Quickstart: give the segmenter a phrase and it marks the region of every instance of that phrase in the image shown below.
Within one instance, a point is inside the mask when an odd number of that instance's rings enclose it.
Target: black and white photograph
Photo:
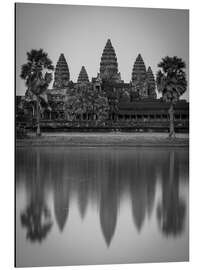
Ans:
[[[189,138],[190,120],[189,44],[189,9],[146,8],[26,3],[15,3],[15,249],[15,267],[26,267],[120,264],[174,262],[189,262]]]

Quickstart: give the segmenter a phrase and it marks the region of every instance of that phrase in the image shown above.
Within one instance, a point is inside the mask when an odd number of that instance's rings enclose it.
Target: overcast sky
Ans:
[[[189,14],[188,10],[149,9],[133,8],[97,7],[87,6],[59,5],[35,4],[30,4],[18,3],[16,6],[16,69],[16,91],[17,95],[23,95],[25,91],[24,81],[20,79],[19,75],[22,64],[26,63],[26,52],[35,49],[43,48],[48,54],[55,66],[61,52],[64,53],[69,67],[71,80],[76,81],[83,64],[86,68],[90,79],[96,76],[99,69],[100,60],[102,52],[108,38],[110,38],[114,47],[118,61],[118,67],[121,74],[121,78],[126,82],[131,81],[131,76],[133,64],[138,54],[140,52],[147,67],[151,65],[154,75],[158,71],[157,65],[163,56],[177,56],[182,58],[186,64],[187,80],[189,72]],[[183,97],[188,99],[188,90]]]

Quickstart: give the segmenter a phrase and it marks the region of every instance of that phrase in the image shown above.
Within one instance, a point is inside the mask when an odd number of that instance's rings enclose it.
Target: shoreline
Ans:
[[[189,147],[189,135],[181,134],[177,134],[177,137],[174,139],[169,139],[168,134],[164,133],[154,133],[150,134],[146,133],[110,133],[106,134],[102,133],[97,134],[95,133],[75,133],[59,134],[50,133],[46,134],[43,134],[42,137],[36,138],[33,133],[30,137],[23,139],[16,139],[16,148],[21,147],[36,147],[51,146],[55,147],[59,146],[76,147]]]

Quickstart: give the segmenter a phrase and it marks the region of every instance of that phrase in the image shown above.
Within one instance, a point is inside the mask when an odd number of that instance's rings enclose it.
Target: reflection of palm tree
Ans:
[[[21,214],[21,220],[22,226],[26,227],[27,229],[27,237],[31,242],[37,241],[41,242],[47,235],[50,230],[52,226],[51,217],[50,212],[47,207],[43,202],[44,201],[35,200],[37,201],[32,201],[23,214]]]
[[[163,179],[163,183],[162,185],[163,191],[162,200],[162,204],[158,206],[157,211],[157,215],[160,227],[161,227],[163,233],[167,235],[173,235],[175,236],[179,234],[183,231],[185,216],[185,203],[180,199],[179,194],[179,178],[178,169],[176,166],[175,157],[175,153],[171,151],[170,152],[169,177],[169,179]]]
[[[43,182],[40,176],[41,171],[40,170],[40,155],[39,151],[37,151],[36,156],[36,173],[35,177],[32,182],[28,182],[29,184],[29,189],[31,193],[30,198],[30,202],[27,207],[25,211],[21,214],[21,225],[27,228],[27,237],[31,242],[37,241],[41,242],[46,237],[52,226],[51,215],[51,214],[44,200],[44,187]]]
[[[171,234],[175,236],[179,234],[183,231],[184,220],[185,216],[185,205],[183,201],[179,201],[178,205],[177,206],[177,202],[173,201],[173,198],[171,198],[171,202],[170,206],[163,208],[162,209],[159,205],[157,212],[160,223],[163,233],[167,235],[171,235]]]

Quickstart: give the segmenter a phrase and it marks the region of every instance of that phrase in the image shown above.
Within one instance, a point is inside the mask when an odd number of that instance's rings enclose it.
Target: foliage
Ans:
[[[50,78],[50,73],[45,72],[45,76],[44,74],[44,70],[53,70],[54,68],[52,64],[52,61],[48,58],[48,54],[43,51],[43,49],[37,50],[33,49],[29,52],[27,52],[27,63],[23,65],[22,64],[21,73],[21,78],[25,80],[26,84],[29,88],[31,84],[36,81],[36,79],[40,80],[39,88],[37,89],[35,88],[30,90],[35,90],[38,92],[34,92],[37,94],[43,87],[46,81],[47,82]]]
[[[40,135],[40,126],[39,124],[40,120],[40,116],[41,104],[46,103],[47,103],[47,100],[46,91],[52,79],[52,74],[51,72],[54,68],[52,64],[52,61],[49,59],[48,54],[41,49],[37,50],[33,49],[29,52],[27,52],[27,63],[22,65],[20,77],[25,80],[25,83],[27,87],[26,96],[26,101],[31,102],[34,108],[34,104],[36,104],[37,114],[37,135]]]
[[[174,137],[175,135],[174,124],[174,113],[173,104],[178,101],[181,95],[186,91],[187,87],[186,75],[184,71],[182,70],[185,68],[185,64],[182,60],[182,59],[175,56],[174,57],[170,57],[166,56],[168,57],[162,58],[162,60],[158,65],[158,67],[162,69],[158,71],[156,79],[157,86],[158,92],[162,93],[162,97],[163,101],[171,103],[170,104],[169,114],[170,118],[170,130],[169,137]]]
[[[47,102],[47,98],[45,92],[47,89],[52,79],[52,73],[47,71],[52,71],[54,68],[52,64],[52,61],[48,58],[48,54],[43,51],[43,49],[42,49],[37,50],[33,49],[29,52],[27,52],[27,63],[23,65],[22,65],[20,77],[25,80],[25,83],[27,87],[27,92],[26,94],[27,100],[32,100],[36,101],[37,97],[38,97],[46,102]]]
[[[162,69],[158,71],[156,78],[157,88],[160,93],[162,93],[162,96],[164,101],[174,103],[178,101],[180,96],[186,91],[187,87],[186,75],[184,71],[182,70],[185,68],[185,64],[182,60],[182,59],[175,56],[174,57],[170,57],[166,56],[168,57],[162,58],[162,60],[158,65],[158,67]]]
[[[67,115],[70,120],[75,120],[78,114],[79,115],[84,114],[88,114],[91,116],[91,120],[95,120],[95,116],[97,116],[97,121],[102,121],[106,119],[108,115],[109,107],[107,98],[97,89],[94,89],[90,83],[85,83],[83,84],[78,84],[73,87],[69,92],[65,103],[65,107]]]

